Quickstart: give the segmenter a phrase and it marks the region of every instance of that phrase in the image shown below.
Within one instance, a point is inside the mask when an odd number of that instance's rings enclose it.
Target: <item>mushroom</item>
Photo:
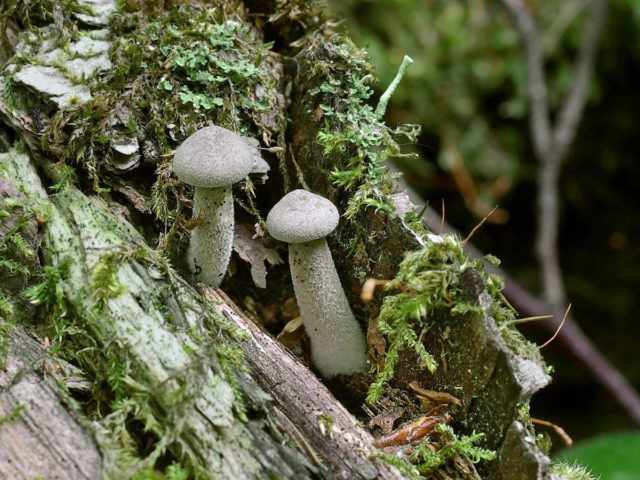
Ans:
[[[180,180],[195,187],[193,206],[193,217],[200,220],[192,231],[189,250],[189,266],[197,280],[216,287],[220,285],[227,269],[232,250],[234,229],[234,210],[231,186],[244,178],[253,170],[256,163],[256,149],[243,137],[227,129],[216,126],[209,126],[199,130],[184,141],[175,152],[173,162],[173,169]]]
[[[289,243],[289,259],[294,288],[302,320],[311,342],[311,355],[314,363],[324,378],[330,378],[338,374],[350,374],[364,370],[366,366],[366,343],[364,335],[352,312],[342,287],[325,237],[335,229],[339,220],[338,210],[328,199],[304,190],[294,190],[283,197],[269,212],[266,223],[268,231],[273,238]]]

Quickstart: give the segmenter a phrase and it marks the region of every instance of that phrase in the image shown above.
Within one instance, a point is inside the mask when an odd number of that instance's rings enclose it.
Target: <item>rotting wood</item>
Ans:
[[[95,296],[87,281],[102,256],[118,250],[145,248],[144,241],[130,225],[112,215],[100,199],[86,196],[72,186],[65,191],[50,197],[55,209],[43,232],[44,262],[57,268],[73,257],[63,289],[70,306],[76,311],[85,313],[87,332],[100,349],[117,348],[133,366],[131,384],[156,386],[156,390],[150,394],[149,404],[168,429],[177,428],[174,439],[169,444],[178,458],[188,449],[193,461],[215,478],[263,478],[273,473],[286,478],[338,478],[351,479],[402,478],[393,468],[367,459],[371,448],[371,436],[356,426],[356,421],[301,363],[284,354],[284,348],[265,334],[256,346],[261,356],[270,348],[275,358],[271,361],[273,376],[266,381],[274,387],[270,396],[249,375],[235,373],[248,405],[248,422],[242,422],[234,411],[231,387],[220,375],[220,368],[215,359],[205,363],[207,343],[213,325],[206,320],[207,311],[215,302],[204,303],[198,293],[175,274],[167,273],[134,258],[123,259],[117,267],[117,279],[127,290],[105,301],[98,322],[89,317],[95,309]],[[14,151],[0,155],[0,161],[17,177],[11,179],[27,193],[43,195],[38,178],[26,155]],[[178,374],[201,368],[203,377],[197,389],[176,409],[170,400]],[[320,434],[319,413],[326,410],[329,419],[335,413],[339,429],[332,439]],[[307,383],[316,386],[321,396],[308,399],[309,403],[299,404],[301,392],[308,389]],[[240,318],[242,313],[222,300],[215,308],[223,308],[227,317]],[[252,356],[248,343],[243,345],[247,347],[247,357],[255,362],[266,361],[266,357]],[[295,446],[296,431],[300,431],[306,445]],[[278,416],[270,413],[275,407],[279,410]],[[189,355],[195,351],[200,351],[201,355]]]
[[[17,480],[37,478],[91,480],[99,478],[101,463],[101,457],[90,432],[83,427],[79,416],[63,398],[54,378],[45,367],[47,356],[44,345],[28,335],[22,326],[17,326],[9,336],[11,353],[7,359],[5,368],[0,370],[0,419],[4,417],[6,421],[0,420],[0,478]]]

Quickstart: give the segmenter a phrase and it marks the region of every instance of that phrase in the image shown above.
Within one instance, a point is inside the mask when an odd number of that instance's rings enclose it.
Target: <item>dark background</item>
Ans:
[[[502,259],[502,266],[532,293],[539,294],[538,264],[534,252],[536,229],[536,164],[530,142],[527,114],[526,82],[521,45],[511,22],[499,2],[447,0],[334,1],[332,7],[337,17],[346,19],[342,26],[359,46],[369,49],[379,81],[373,102],[392,79],[405,53],[415,60],[393,98],[386,116],[387,124],[420,123],[424,130],[417,148],[422,159],[400,164],[409,183],[437,210],[445,200],[447,220],[465,235],[482,219],[483,207],[466,203],[452,175],[445,135],[459,154],[483,204],[500,206],[505,222],[485,225],[472,240],[484,253],[493,253]],[[561,178],[560,245],[561,265],[574,318],[598,347],[631,382],[640,390],[640,330],[639,326],[640,250],[637,245],[640,226],[638,220],[640,177],[640,2],[612,1],[610,5],[588,103],[576,139],[564,165]],[[635,427],[625,413],[581,365],[556,342],[544,350],[545,359],[555,368],[553,384],[534,397],[531,415],[561,424],[576,441],[605,432],[624,431]],[[580,36],[586,1],[566,1],[529,1],[543,36],[552,108],[557,108],[572,85],[572,66]],[[550,336],[544,329],[531,324],[522,330],[527,337],[541,344]]]

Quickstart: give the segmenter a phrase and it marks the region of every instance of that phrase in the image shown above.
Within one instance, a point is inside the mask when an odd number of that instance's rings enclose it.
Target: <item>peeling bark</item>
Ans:
[[[65,367],[48,362],[47,353],[42,343],[29,336],[23,327],[19,326],[9,335],[11,354],[4,369],[0,369],[0,418],[14,417],[0,423],[0,478],[15,479],[30,479],[35,478],[93,480],[100,476],[101,457],[90,432],[83,426],[79,416],[61,395],[57,384],[49,370],[54,369],[59,370]]]

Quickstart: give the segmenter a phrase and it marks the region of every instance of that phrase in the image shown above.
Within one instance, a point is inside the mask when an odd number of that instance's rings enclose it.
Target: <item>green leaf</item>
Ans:
[[[573,448],[562,451],[558,456],[561,461],[570,463],[575,462],[585,466],[595,475],[600,475],[603,480],[609,479],[622,480],[640,480],[640,433],[625,433],[599,436],[576,444]]]
[[[172,91],[173,89],[173,84],[169,81],[165,79],[163,79],[158,83],[158,87],[157,85],[158,90]]]

